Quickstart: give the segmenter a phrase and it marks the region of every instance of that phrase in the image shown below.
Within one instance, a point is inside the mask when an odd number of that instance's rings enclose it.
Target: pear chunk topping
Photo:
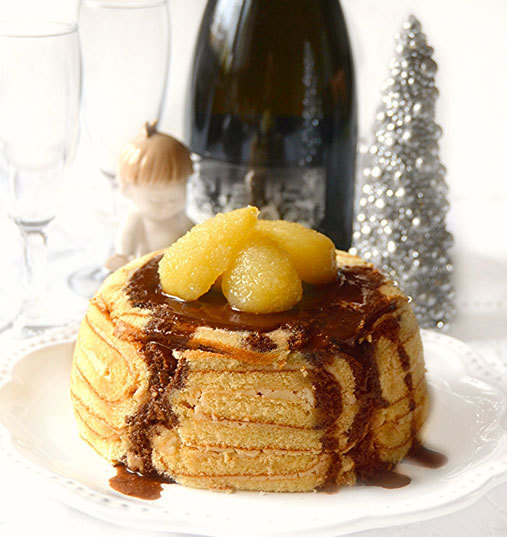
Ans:
[[[231,306],[242,311],[261,314],[284,311],[293,307],[302,297],[302,282],[319,285],[334,281],[337,275],[336,251],[333,243],[327,236],[298,224],[279,220],[275,221],[258,220],[259,210],[254,207],[247,207],[216,216],[194,227],[165,251],[159,265],[159,273],[162,290],[169,295],[188,301],[196,300],[213,287],[213,292],[219,292],[220,288]]]
[[[218,277],[224,272],[246,240],[257,222],[258,209],[254,207],[248,207],[225,213],[221,213],[201,224],[195,226],[182,237],[166,250],[159,264],[159,273],[162,290],[166,293],[188,301],[192,301],[197,299],[209,290]]]
[[[302,297],[302,283],[288,255],[273,242],[267,238],[254,233],[240,251],[222,277],[222,290],[230,305],[239,310],[252,313],[267,313],[284,311],[293,307]]]
[[[307,228],[301,224],[279,220],[274,221],[258,220],[256,230],[273,241],[288,254],[301,280],[311,284],[322,284],[332,282],[336,277],[337,273],[336,252],[334,243],[326,236],[314,230]]]

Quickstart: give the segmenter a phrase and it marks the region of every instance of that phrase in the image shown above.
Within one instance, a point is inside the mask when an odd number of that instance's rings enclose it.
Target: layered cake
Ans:
[[[295,224],[258,222],[254,207],[219,216],[195,228],[166,251],[155,252],[133,261],[109,276],[92,300],[81,326],[75,350],[70,391],[80,434],[100,455],[135,472],[201,488],[267,491],[309,491],[330,485],[351,485],[392,468],[409,453],[427,416],[428,403],[422,346],[418,326],[407,297],[376,269],[359,258],[334,249],[328,238]]]

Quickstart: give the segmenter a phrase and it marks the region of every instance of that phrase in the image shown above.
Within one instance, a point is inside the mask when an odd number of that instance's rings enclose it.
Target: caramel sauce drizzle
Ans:
[[[391,299],[384,296],[379,289],[386,280],[378,271],[369,266],[353,266],[340,269],[336,281],[326,285],[306,287],[301,301],[289,311],[269,314],[251,314],[232,309],[221,293],[211,291],[195,302],[185,302],[164,294],[161,288],[158,272],[159,256],[155,256],[133,274],[127,284],[126,291],[132,306],[151,310],[151,317],[141,336],[144,343],[141,351],[149,368],[152,397],[128,422],[131,430],[130,437],[135,452],[143,462],[142,473],[153,474],[149,428],[159,423],[174,427],[178,421],[168,402],[167,392],[185,385],[187,367],[184,360],[175,360],[173,350],[185,349],[194,331],[201,325],[232,330],[247,330],[253,332],[246,344],[260,352],[267,352],[272,347],[267,333],[281,327],[293,333],[289,340],[289,349],[301,351],[312,366],[316,405],[321,415],[320,427],[325,430],[321,446],[334,456],[325,484],[331,484],[340,470],[336,441],[333,436],[334,425],[342,410],[341,389],[335,378],[324,368],[338,352],[349,362],[355,378],[355,395],[361,405],[349,433],[349,440],[358,442],[349,453],[354,459],[357,476],[365,482],[390,488],[410,480],[394,477],[390,466],[376,458],[369,448],[371,441],[365,428],[374,409],[388,406],[388,402],[383,398],[378,370],[373,351],[376,337],[387,336],[397,346],[402,366],[406,372],[404,379],[410,399],[410,409],[416,408],[413,398],[414,389],[409,359],[399,338],[399,322],[391,315],[373,330],[372,338],[365,339],[373,324],[387,313],[394,312],[400,304],[400,298]]]
[[[141,475],[131,471],[122,464],[115,465],[117,474],[108,480],[110,485],[116,491],[126,495],[148,500],[154,500],[161,497],[162,487],[162,483],[171,483],[172,481],[159,476]]]

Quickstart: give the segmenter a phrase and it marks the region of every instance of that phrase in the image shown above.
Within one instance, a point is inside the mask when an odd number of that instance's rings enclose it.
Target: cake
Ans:
[[[258,313],[238,310],[227,301],[233,292],[224,285],[228,277],[224,272],[221,292],[216,285],[194,300],[182,299],[164,292],[162,265],[167,252],[154,252],[133,261],[111,274],[91,301],[77,338],[71,376],[71,397],[80,435],[104,458],[146,476],[155,476],[187,486],[214,489],[268,491],[309,491],[328,486],[353,485],[394,467],[418,443],[418,433],[429,411],[422,345],[418,326],[407,296],[371,265],[348,253],[333,250],[333,276],[324,283],[301,285],[300,300],[281,311]],[[221,256],[238,256],[237,249]],[[294,262],[298,274],[305,272]]]

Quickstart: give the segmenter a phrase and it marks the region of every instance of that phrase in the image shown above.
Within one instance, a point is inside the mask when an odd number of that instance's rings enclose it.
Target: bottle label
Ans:
[[[195,157],[195,172],[189,179],[187,185],[187,215],[195,223],[200,223],[220,213],[251,205],[258,206],[261,219],[281,219],[300,223],[312,228],[318,227],[324,217],[326,188],[326,171],[324,167],[301,167],[279,168],[251,167]]]

